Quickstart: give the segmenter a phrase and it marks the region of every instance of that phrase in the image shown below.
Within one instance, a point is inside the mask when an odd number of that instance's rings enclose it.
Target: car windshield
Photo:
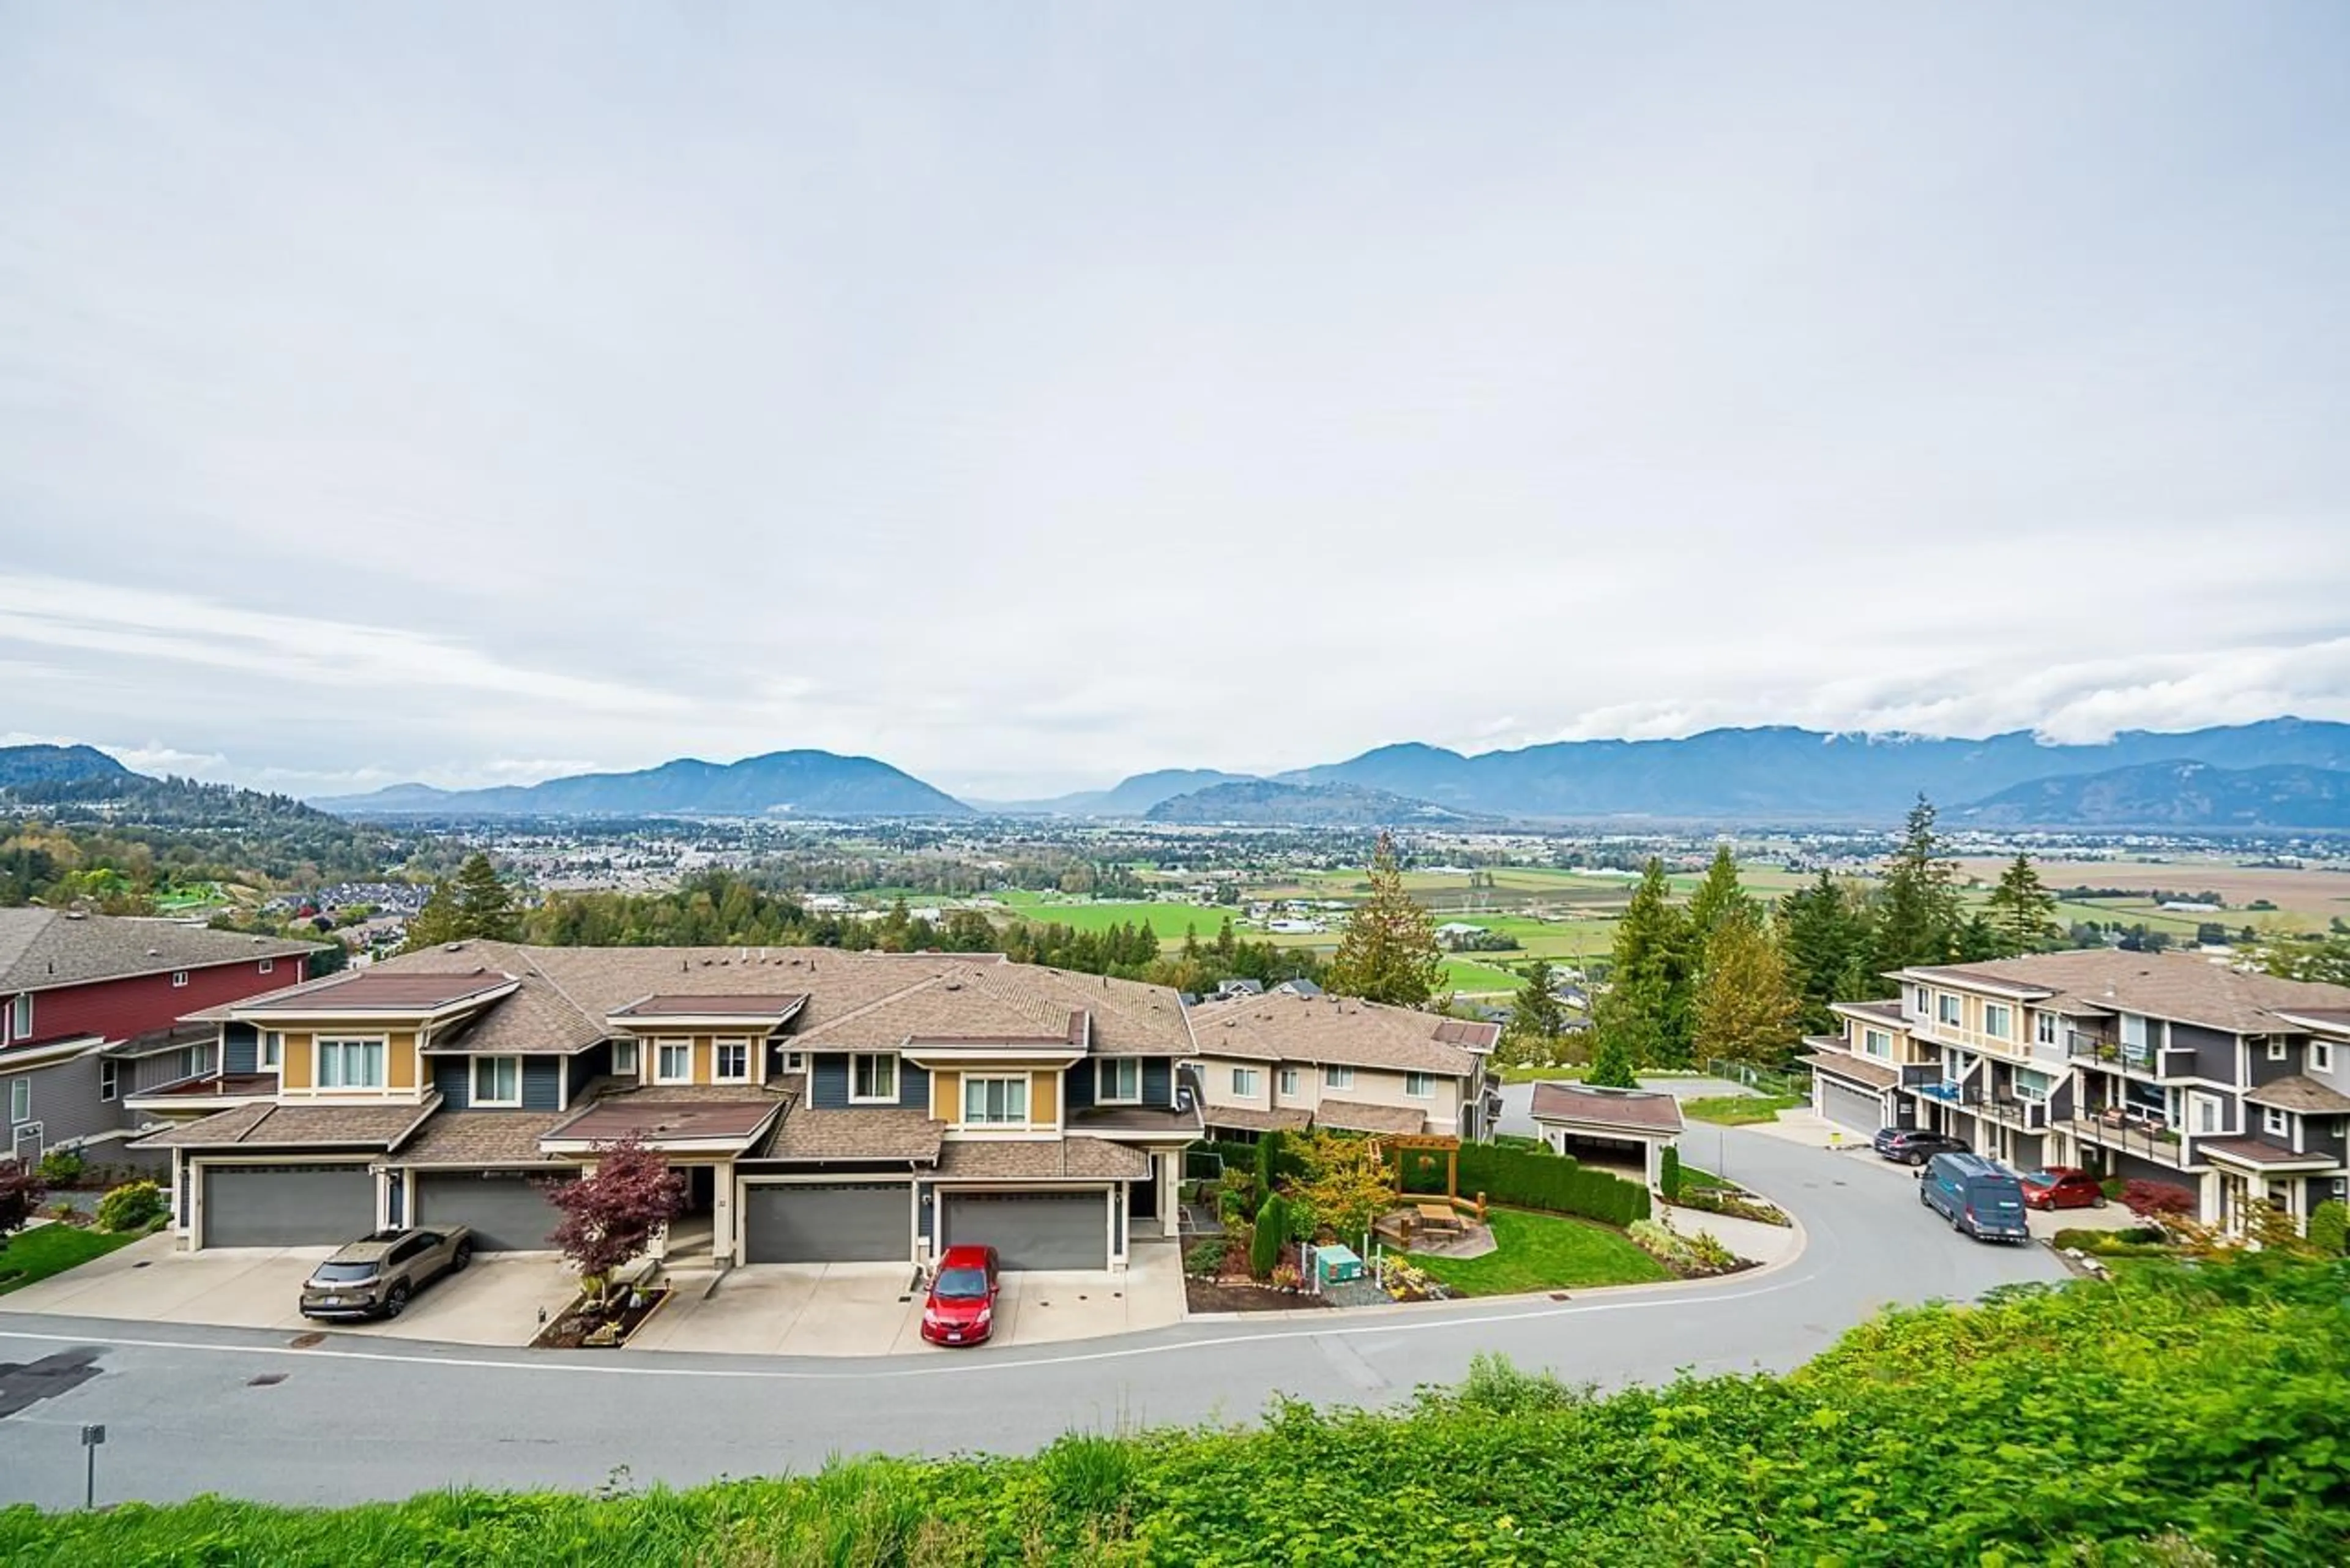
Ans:
[[[372,1262],[328,1262],[320,1264],[313,1276],[316,1282],[327,1283],[349,1282],[373,1278],[377,1272],[377,1264]]]
[[[987,1289],[984,1271],[974,1268],[956,1268],[941,1271],[937,1279],[933,1293],[938,1297],[947,1299],[977,1299],[984,1297]]]
[[[2018,1179],[2026,1186],[2042,1187],[2055,1185],[2059,1179],[2052,1173],[2045,1171],[2023,1172]]]

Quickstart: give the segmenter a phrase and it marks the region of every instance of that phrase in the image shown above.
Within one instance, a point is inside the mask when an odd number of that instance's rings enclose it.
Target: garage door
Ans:
[[[744,1262],[911,1261],[910,1187],[899,1184],[765,1184],[744,1188]]]
[[[375,1223],[375,1180],[365,1165],[203,1166],[202,1245],[205,1247],[258,1247],[341,1243],[369,1234]]]
[[[1847,1129],[1873,1136],[1882,1126],[1881,1102],[1877,1095],[1854,1089],[1831,1077],[1822,1076],[1817,1080],[1822,1086],[1821,1111],[1826,1119]]]
[[[420,1172],[416,1179],[416,1224],[426,1227],[470,1226],[476,1249],[482,1251],[552,1250],[548,1236],[563,1216],[548,1200],[538,1185],[544,1174],[504,1171],[484,1172]]]
[[[947,1244],[986,1244],[997,1248],[1002,1267],[1008,1270],[1107,1269],[1108,1216],[1104,1192],[1078,1193],[957,1193],[945,1198],[945,1237]]]

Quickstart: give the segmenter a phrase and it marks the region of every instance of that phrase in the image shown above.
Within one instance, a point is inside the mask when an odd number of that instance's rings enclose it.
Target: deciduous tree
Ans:
[[[1394,1203],[1395,1187],[1383,1158],[1371,1139],[1316,1129],[1293,1140],[1292,1150],[1302,1161],[1303,1172],[1292,1185],[1296,1199],[1344,1241],[1359,1242],[1376,1218]]]
[[[0,1242],[23,1226],[36,1213],[48,1188],[36,1168],[13,1158],[0,1158]]]
[[[595,1171],[576,1180],[549,1187],[546,1198],[564,1215],[549,1240],[578,1269],[584,1287],[604,1297],[615,1272],[649,1251],[655,1234],[681,1213],[687,1201],[683,1180],[660,1153],[650,1148],[633,1133],[597,1147]]]
[[[1762,1064],[1775,1064],[1791,1051],[1796,1040],[1800,1004],[1789,981],[1786,964],[1775,934],[1751,906],[1724,916],[1708,941],[1708,961],[1696,998],[1696,1045],[1700,1055]]]
[[[1391,836],[1383,832],[1378,838],[1369,876],[1370,897],[1353,909],[1324,983],[1336,993],[1414,1008],[1427,1004],[1436,990],[1442,971],[1442,957],[1430,913],[1412,900],[1403,884]]]

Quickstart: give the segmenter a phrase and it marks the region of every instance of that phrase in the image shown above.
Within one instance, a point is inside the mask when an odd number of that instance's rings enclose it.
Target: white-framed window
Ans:
[[[1862,1048],[1865,1054],[1874,1057],[1889,1059],[1892,1054],[1892,1043],[1889,1032],[1866,1027],[1862,1033]]]
[[[2018,1100],[2029,1102],[2045,1102],[2053,1086],[2053,1080],[2049,1075],[2031,1069],[2018,1068],[2013,1075],[2013,1094]]]
[[[1028,1119],[1028,1079],[1024,1076],[966,1076],[962,1079],[963,1119],[966,1126],[1002,1126],[1024,1125]]]
[[[1922,985],[1911,985],[1908,990],[1909,1003],[1908,1010],[1909,1016],[1918,1019],[1930,1017],[1928,989]]]
[[[1962,1019],[1962,1001],[1956,993],[1936,992],[1937,1017],[1943,1025],[1959,1026]]]
[[[1097,1063],[1097,1102],[1104,1104],[1139,1104],[1141,1098],[1141,1062],[1136,1058],[1115,1058]]]
[[[2217,1135],[2224,1130],[2223,1107],[2219,1099],[2210,1095],[2193,1094],[2189,1096],[2192,1128],[2199,1135]]]
[[[476,1106],[519,1106],[521,1103],[521,1078],[519,1058],[512,1055],[484,1055],[472,1058],[472,1103]]]
[[[1404,1092],[1409,1098],[1433,1098],[1433,1075],[1425,1072],[1409,1072],[1405,1075]]]
[[[2313,1072],[2329,1074],[2334,1069],[2334,1047],[2332,1042],[2314,1039],[2308,1044],[2308,1069]]]
[[[849,1098],[852,1103],[896,1103],[899,1097],[898,1058],[892,1054],[859,1054],[851,1056]]]
[[[1234,1096],[1246,1098],[1253,1098],[1258,1093],[1258,1074],[1255,1069],[1236,1067],[1230,1070],[1231,1091]]]
[[[691,1079],[691,1043],[688,1040],[661,1040],[655,1043],[654,1067],[654,1083],[659,1084],[689,1084]]]
[[[99,1061],[98,1078],[100,1102],[111,1103],[120,1096],[120,1062],[107,1057]]]
[[[2263,1107],[2263,1128],[2266,1133],[2276,1136],[2285,1136],[2289,1129],[2288,1116],[2283,1110],[2272,1107]]]
[[[259,1035],[256,1046],[256,1063],[259,1070],[274,1072],[282,1070],[283,1052],[283,1033],[276,1031],[262,1031]]]
[[[2008,1004],[1987,1002],[1983,1008],[1983,1033],[1988,1037],[2003,1040],[2012,1038],[2012,1009]]]
[[[1279,1070],[1277,1085],[1279,1094],[1285,1096],[1296,1096],[1302,1093],[1302,1071],[1295,1067],[1284,1067]]]
[[[316,1087],[326,1089],[382,1088],[385,1085],[386,1043],[383,1038],[318,1038],[314,1046],[317,1064]]]
[[[274,971],[274,958],[263,958],[257,961],[257,973],[264,975],[271,974]]]
[[[2060,1044],[2060,1017],[2053,1012],[2043,1011],[2034,1012],[2034,1038],[2039,1044],[2054,1046]]]
[[[10,1038],[16,1042],[29,1039],[33,1032],[35,1012],[35,997],[31,992],[18,993],[13,1000],[10,1011]]]
[[[804,1073],[806,1069],[806,1056],[805,1053],[797,1051],[786,1051],[783,1057],[783,1070],[788,1073]]]
[[[2282,1062],[2288,1059],[2288,1042],[2282,1036],[2271,1036],[2266,1043],[2266,1059],[2271,1062]]]
[[[713,1047],[713,1083],[746,1083],[750,1076],[750,1047],[747,1039],[723,1039],[715,1042]]]
[[[615,1040],[612,1044],[611,1070],[615,1075],[634,1077],[639,1075],[639,1045],[634,1038]]]
[[[9,1120],[13,1123],[27,1122],[31,1117],[32,1094],[32,1081],[28,1076],[12,1079],[9,1088]]]
[[[1326,1089],[1347,1090],[1354,1086],[1355,1074],[1351,1066],[1325,1066],[1323,1074],[1323,1085]]]

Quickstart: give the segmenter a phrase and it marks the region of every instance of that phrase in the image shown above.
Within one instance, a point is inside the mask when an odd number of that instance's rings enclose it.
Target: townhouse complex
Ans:
[[[1501,1110],[1498,1090],[1486,1074],[1486,1063],[1500,1036],[1500,1025],[1352,999],[1280,991],[1235,996],[1197,1006],[1191,1013],[1207,1123],[1221,1136],[1252,1138],[1266,1131],[1317,1127],[1377,1134],[1453,1136],[1471,1140],[1489,1137]]]
[[[2013,1167],[2078,1166],[2102,1176],[2159,1180],[2193,1190],[2202,1220],[2241,1231],[2259,1202],[2304,1222],[2314,1204],[2345,1196],[2345,1133],[2350,1133],[2350,988],[2251,974],[2200,957],[2095,950],[1892,971],[1898,996],[1834,1004],[1843,1033],[1807,1039],[1816,1111],[1864,1137],[1889,1126],[1940,1131]]]

